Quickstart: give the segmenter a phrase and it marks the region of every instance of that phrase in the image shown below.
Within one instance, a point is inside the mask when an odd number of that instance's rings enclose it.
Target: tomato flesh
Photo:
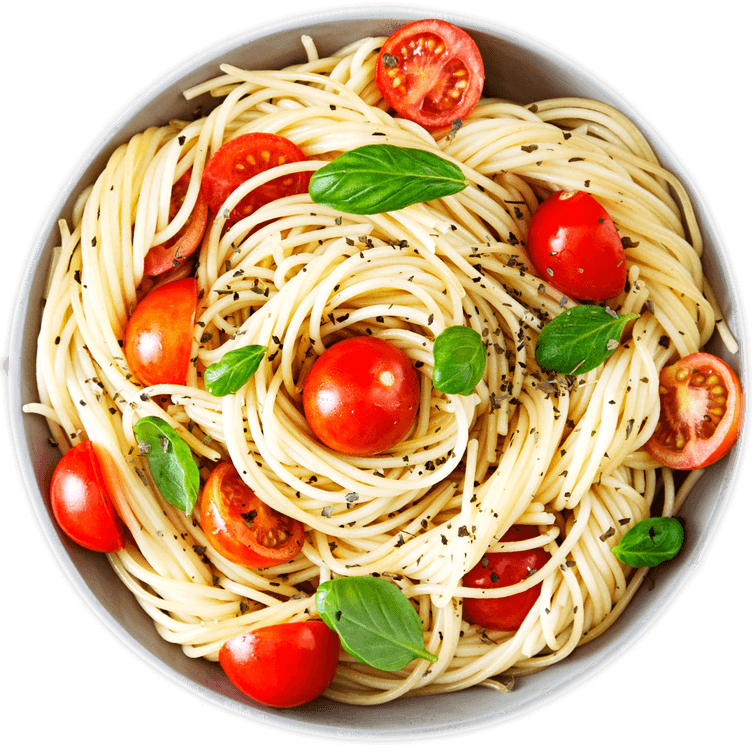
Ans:
[[[193,254],[201,242],[205,231],[208,215],[208,207],[201,190],[195,204],[184,227],[175,235],[162,244],[151,247],[144,258],[144,273],[149,276],[157,276],[180,265],[186,258]],[[169,211],[169,221],[173,220],[179,211],[185,200],[191,176],[191,170],[188,170],[175,184],[172,190]]]
[[[202,181],[202,191],[212,214],[217,215],[225,201],[235,189],[253,177],[273,167],[307,160],[305,154],[291,141],[275,134],[255,132],[241,135],[227,142],[216,151],[206,165]],[[311,172],[298,172],[268,181],[241,199],[229,214],[228,221],[234,223],[251,214],[262,206],[278,198],[307,192]]]
[[[665,466],[686,471],[707,466],[722,458],[736,442],[741,423],[743,402],[742,387],[734,371],[721,359],[709,353],[697,353],[684,357],[660,372],[660,393],[661,411],[656,430],[645,447],[650,455]]]
[[[474,588],[498,588],[516,584],[527,578],[533,571],[542,567],[549,561],[550,555],[541,547],[529,550],[506,552],[497,552],[486,554],[463,578],[463,586]],[[503,631],[516,631],[520,626],[538,599],[542,585],[540,582],[534,587],[508,597],[500,598],[465,598],[463,605],[463,618],[470,623],[489,629]],[[509,542],[533,538],[539,534],[535,529],[529,526],[519,526],[515,525],[506,532],[500,541]]]
[[[302,705],[316,698],[326,690],[334,678],[339,660],[340,644],[338,635],[319,619],[299,622],[289,622],[264,627],[236,637],[224,643],[219,654],[221,667],[234,685],[250,698],[267,706],[284,708]]]
[[[316,361],[306,378],[303,390],[303,403],[306,420],[319,440],[333,449],[344,454],[358,456],[376,455],[390,449],[407,435],[416,417],[420,400],[420,387],[417,373],[409,358],[401,349],[386,341],[368,336],[360,336],[342,340],[329,347]]]
[[[99,462],[92,441],[83,441],[74,446],[64,454],[53,473],[50,489],[51,508],[57,523],[66,534],[79,545],[94,551],[110,553],[123,549],[125,541],[125,527],[117,513],[104,483]]]
[[[427,19],[411,23],[394,32],[382,46],[376,64],[376,82],[383,98],[402,117],[429,129],[449,126],[456,120],[465,118],[476,105],[481,95],[484,81],[484,66],[479,50],[473,39],[461,29],[447,22],[435,19]]]
[[[124,338],[124,353],[131,373],[145,386],[157,384],[184,385],[190,363],[193,328],[197,297],[195,279],[185,278],[159,286],[145,296],[137,305],[128,322]]]
[[[225,461],[218,464],[211,473],[203,488],[200,499],[201,524],[209,542],[217,552],[230,561],[246,566],[261,569],[284,563],[298,555],[302,548],[305,537],[304,525],[298,520],[285,516],[264,503],[242,479],[231,461]]]
[[[528,253],[538,274],[559,290],[578,300],[601,301],[613,298],[624,290],[626,279],[626,258],[621,239],[609,214],[590,194],[579,191],[557,191],[550,196],[536,209],[529,226],[527,243]]]

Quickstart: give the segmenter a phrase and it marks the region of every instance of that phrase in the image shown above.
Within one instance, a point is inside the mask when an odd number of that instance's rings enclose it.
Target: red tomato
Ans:
[[[129,320],[124,338],[124,353],[131,373],[145,386],[157,384],[184,384],[190,361],[194,320],[197,299],[195,279],[190,277],[165,284],[148,293],[136,307]]]
[[[626,260],[623,245],[612,219],[602,206],[588,193],[577,191],[558,191],[545,200],[534,213],[529,227],[528,240],[528,253],[539,275],[565,294],[580,300],[600,301],[615,297],[623,291],[626,280]]]
[[[293,143],[284,137],[268,133],[255,132],[236,137],[219,148],[206,164],[202,182],[202,189],[211,212],[216,215],[223,203],[234,190],[249,179],[275,166],[307,160],[305,154]],[[234,223],[249,215],[265,204],[282,197],[307,192],[311,172],[300,172],[295,174],[279,177],[260,186],[243,198],[230,213],[229,220]]]
[[[306,378],[303,391],[304,412],[308,423],[317,437],[326,445],[337,451],[348,455],[363,456],[378,454],[391,448],[406,436],[416,416],[420,398],[420,386],[416,370],[405,353],[391,343],[367,335],[342,340],[331,346],[318,358]]]
[[[429,129],[446,127],[468,115],[476,105],[481,95],[484,81],[484,68],[480,51],[471,37],[460,28],[442,20],[429,19],[412,22],[393,33],[382,46],[376,64],[376,82],[382,96],[399,115]]]
[[[742,388],[736,374],[725,362],[713,355],[705,353],[694,353],[661,370],[660,385],[661,414],[656,430],[645,447],[650,455],[664,465],[676,469],[690,470],[707,466],[723,457],[731,448],[737,439],[742,418],[743,399]]]
[[[149,276],[156,276],[175,267],[196,250],[200,243],[204,234],[207,222],[208,212],[207,204],[201,190],[195,204],[183,228],[175,235],[164,243],[150,248],[144,259],[144,273]],[[169,220],[173,220],[185,201],[192,170],[188,170],[175,184],[172,190],[169,211]]]
[[[509,586],[525,580],[533,570],[542,568],[550,559],[549,553],[540,547],[531,550],[491,553],[485,555],[481,561],[463,577],[463,586],[473,588],[496,588]],[[541,589],[541,583],[527,590],[505,598],[465,598],[463,605],[463,618],[470,623],[490,629],[504,631],[517,631],[537,600]],[[539,534],[534,527],[514,525],[506,532],[501,541],[508,542],[533,538]]]
[[[211,473],[202,490],[200,501],[201,524],[208,540],[218,553],[231,562],[260,569],[284,563],[298,555],[304,542],[305,532],[303,524],[272,509],[261,500],[257,496],[241,478],[231,462],[225,461],[218,464]]]
[[[106,490],[98,460],[91,441],[82,441],[65,453],[53,472],[50,490],[51,505],[54,517],[64,532],[79,545],[98,552],[113,552],[123,549],[125,541],[125,528]]]
[[[220,664],[232,683],[247,696],[263,704],[274,707],[293,707],[309,702],[323,693],[332,682],[338,665],[340,646],[339,636],[320,620],[307,621],[283,623],[260,628],[227,641],[220,650]]]

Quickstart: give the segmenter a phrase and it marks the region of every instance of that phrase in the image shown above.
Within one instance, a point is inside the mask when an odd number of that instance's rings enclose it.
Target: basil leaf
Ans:
[[[676,556],[683,544],[684,534],[682,525],[676,518],[664,517],[656,517],[640,521],[627,531],[619,543],[611,550],[620,561],[634,568],[655,566]]]
[[[604,307],[593,305],[582,305],[565,310],[544,326],[538,338],[535,354],[536,360],[542,368],[564,374],[583,374],[597,367],[606,360],[619,345],[625,324],[639,315],[634,313],[618,316],[607,311]]]
[[[434,663],[438,657],[425,649],[420,618],[410,602],[396,586],[384,578],[368,577],[349,577],[333,579],[320,584],[316,593],[317,610],[324,622],[339,635],[343,648],[360,662],[385,671],[397,671],[418,656]]]
[[[211,365],[205,370],[204,377],[205,386],[212,395],[223,396],[236,392],[244,386],[255,373],[267,351],[267,347],[260,345],[249,345],[227,352],[218,362]]]
[[[313,173],[309,185],[309,194],[314,202],[347,212],[365,215],[397,210],[416,203],[432,200],[459,192],[465,187],[465,178],[460,168],[445,158],[424,150],[381,144],[373,144],[347,151]]]
[[[465,326],[451,326],[443,331],[436,339],[433,346],[434,366],[432,377],[433,384],[439,391],[449,394],[471,395],[484,374],[486,363],[486,348],[479,333]]]
[[[172,505],[190,515],[196,501],[199,490],[199,470],[190,449],[173,427],[159,417],[150,416],[139,419],[134,425],[134,432],[139,441],[140,452],[147,455],[152,476],[163,497]]]

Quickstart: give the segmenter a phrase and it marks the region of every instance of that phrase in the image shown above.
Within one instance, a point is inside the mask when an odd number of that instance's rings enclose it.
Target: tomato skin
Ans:
[[[233,684],[251,699],[272,707],[294,707],[314,700],[326,690],[333,680],[339,661],[340,644],[338,635],[319,619],[299,622],[289,622],[264,627],[236,637],[224,643],[219,654],[220,665]]]
[[[304,525],[298,520],[286,516],[267,506],[243,481],[231,461],[224,461],[215,466],[204,486],[200,497],[201,524],[209,542],[217,552],[230,561],[249,567],[263,569],[287,562],[299,554],[305,539]]]
[[[316,361],[306,378],[303,391],[304,412],[308,423],[319,440],[333,449],[346,455],[363,456],[379,454],[391,448],[407,435],[416,417],[420,399],[420,387],[417,373],[410,360],[402,350],[386,341],[368,336],[359,336],[339,341],[328,348]]]
[[[147,294],[137,305],[129,319],[124,337],[124,353],[131,373],[145,386],[157,384],[184,385],[190,363],[193,329],[197,298],[195,278],[188,277],[159,286]]]
[[[201,188],[212,214],[217,215],[223,203],[234,190],[246,181],[260,173],[275,166],[307,160],[306,155],[291,141],[281,136],[269,133],[254,132],[241,135],[228,141],[216,151],[205,166]],[[229,214],[228,221],[234,223],[249,215],[262,206],[278,198],[307,192],[311,172],[301,172],[274,179],[258,187],[242,199]]]
[[[426,19],[410,23],[395,31],[382,46],[376,64],[376,82],[383,98],[399,115],[429,129],[446,127],[468,115],[480,99],[485,78],[482,58],[475,42],[465,31],[445,21],[434,19]]]
[[[144,273],[149,276],[156,276],[174,268],[195,252],[202,240],[207,223],[208,209],[204,196],[200,190],[195,204],[184,226],[178,233],[162,244],[151,247],[144,258]],[[169,221],[175,217],[184,202],[191,177],[191,168],[175,183],[171,196],[169,214]]]
[[[690,470],[705,467],[724,457],[737,440],[742,420],[743,400],[742,387],[736,374],[724,361],[711,354],[701,352],[689,355],[661,370],[660,377],[661,414],[655,431],[645,447],[648,453],[660,463],[673,469]]]
[[[91,441],[82,441],[66,452],[54,470],[50,488],[50,497],[53,514],[59,526],[73,540],[80,545],[94,551],[109,553],[123,549],[125,542],[125,526],[117,513],[105,487],[101,472],[101,468]]]
[[[539,275],[559,290],[579,300],[600,301],[613,298],[623,291],[626,283],[626,258],[621,239],[610,216],[597,200],[587,193],[579,191],[557,191],[547,198],[536,210],[531,220],[528,233],[528,253]]]
[[[532,569],[540,569],[549,561],[550,555],[541,547],[529,550],[489,553],[471,569],[463,578],[463,586],[474,588],[496,588],[509,586],[524,580]],[[490,629],[502,631],[516,631],[520,626],[538,599],[542,585],[541,582],[534,587],[505,598],[465,598],[463,605],[463,618],[470,623]],[[533,538],[539,534],[533,527],[515,525],[508,530],[500,540],[508,542]]]

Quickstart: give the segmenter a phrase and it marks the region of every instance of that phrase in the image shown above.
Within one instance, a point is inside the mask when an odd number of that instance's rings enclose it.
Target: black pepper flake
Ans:
[[[388,69],[395,68],[398,64],[398,58],[388,53],[384,53],[381,58],[381,61],[384,67]]]
[[[616,529],[612,527],[610,527],[606,532],[599,537],[599,540],[603,542],[610,538],[616,534]]]
[[[537,144],[528,144],[530,145],[525,145],[521,146],[521,150],[522,150],[528,153],[531,153],[539,149]]]
[[[463,525],[458,530],[458,537],[466,537],[470,535],[469,531],[467,528],[467,526]]]

